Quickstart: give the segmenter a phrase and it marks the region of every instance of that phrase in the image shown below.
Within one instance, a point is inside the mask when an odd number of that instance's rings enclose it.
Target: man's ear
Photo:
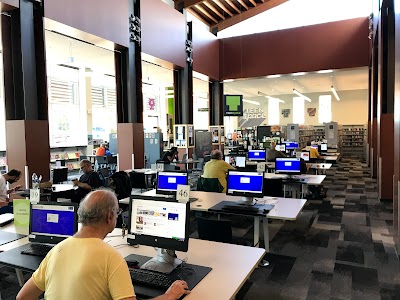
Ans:
[[[107,224],[108,224],[112,222],[114,218],[114,216],[113,211],[112,213],[111,211],[107,213]]]

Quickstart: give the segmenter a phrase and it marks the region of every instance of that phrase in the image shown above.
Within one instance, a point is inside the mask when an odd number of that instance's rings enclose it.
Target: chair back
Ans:
[[[175,165],[168,164],[164,164],[164,171],[175,171]]]
[[[278,178],[268,179],[264,178],[263,187],[264,192],[264,196],[279,197],[283,197],[283,185],[282,178]]]
[[[197,191],[214,192],[220,193],[222,192],[224,188],[223,187],[220,183],[218,179],[219,178],[209,178],[199,177],[197,183]]]
[[[108,164],[107,157],[108,156],[96,156],[96,161],[99,165],[104,164]]]
[[[195,160],[197,160],[197,156],[194,152],[192,155],[192,159]]]
[[[143,173],[135,172],[133,171],[129,173],[130,179],[132,186],[132,188],[145,189],[147,189],[146,179],[146,175]]]
[[[227,243],[232,243],[232,226],[230,220],[222,220],[202,218],[197,218],[198,226],[198,230],[199,238],[205,240]]]
[[[200,162],[196,163],[195,170],[202,171],[204,167],[204,158],[198,158],[197,160]]]
[[[185,153],[182,158],[183,161],[186,161],[187,159],[187,153]]]

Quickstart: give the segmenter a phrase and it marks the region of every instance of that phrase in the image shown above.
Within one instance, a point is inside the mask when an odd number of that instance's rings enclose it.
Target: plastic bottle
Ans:
[[[39,188],[39,186],[38,177],[36,173],[33,173],[32,176],[32,188],[34,189]]]

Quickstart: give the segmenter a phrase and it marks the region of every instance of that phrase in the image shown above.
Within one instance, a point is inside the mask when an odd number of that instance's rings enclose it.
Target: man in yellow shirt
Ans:
[[[136,299],[127,264],[119,252],[103,241],[107,234],[114,230],[119,210],[117,198],[111,191],[98,190],[88,194],[81,203],[78,212],[79,221],[82,225],[81,229],[73,236],[56,245],[43,260],[39,267],[17,295],[17,300],[36,299],[44,292],[47,300],[55,299],[60,300],[96,300],[100,299],[131,300]],[[179,280],[174,282],[164,295],[158,296],[157,300],[179,299],[184,294],[189,293],[187,283]]]
[[[307,144],[307,146],[301,150],[311,151],[310,152],[310,157],[311,159],[315,158],[314,159],[318,158],[319,159],[323,159],[323,157],[319,154],[318,150],[312,147],[311,146],[311,141],[308,141]]]
[[[222,192],[226,192],[226,188],[227,184],[226,177],[228,170],[235,170],[235,168],[226,162],[222,160],[222,155],[221,151],[217,150],[213,150],[211,154],[211,160],[205,164],[203,177],[206,178],[218,178],[218,179],[220,183],[223,187],[224,188]]]

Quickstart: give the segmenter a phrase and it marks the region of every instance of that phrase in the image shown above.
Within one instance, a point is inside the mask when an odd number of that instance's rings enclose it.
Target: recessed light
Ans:
[[[223,81],[225,83],[232,82],[235,80],[233,79],[227,79]]]
[[[295,76],[301,76],[306,74],[306,72],[296,72],[298,73],[293,73],[290,75]]]
[[[277,78],[283,76],[278,74],[277,74],[275,75],[271,75],[265,76],[268,78]]]
[[[319,71],[316,72],[322,74],[325,73],[331,73],[334,71],[332,70],[321,70]]]

